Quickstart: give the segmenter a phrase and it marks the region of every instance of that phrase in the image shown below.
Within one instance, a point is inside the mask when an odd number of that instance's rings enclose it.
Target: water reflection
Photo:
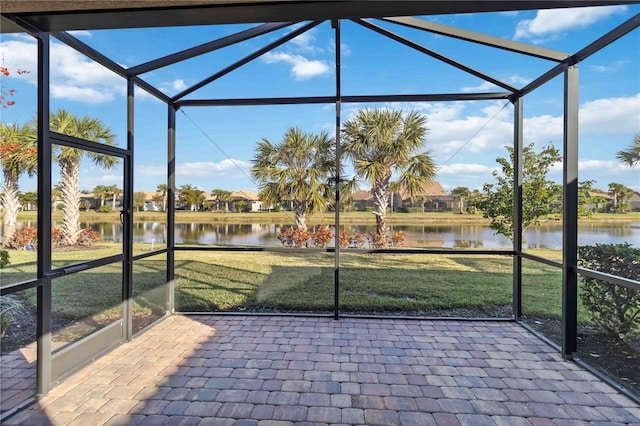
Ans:
[[[419,225],[398,225],[390,226],[391,231],[403,231],[407,236],[403,247],[418,248],[465,248],[508,249],[512,247],[512,242],[502,235],[495,235],[493,230],[481,224],[423,224]],[[189,244],[281,246],[277,236],[283,226],[292,226],[292,224],[254,224],[198,223],[178,223],[175,227],[175,244]],[[627,242],[636,247],[640,246],[640,223],[603,223],[580,224],[579,228],[578,241],[580,245]],[[526,230],[523,248],[528,249],[537,248],[558,249],[562,248],[562,223],[552,223]],[[134,222],[133,227],[134,243],[166,243],[167,237],[166,223],[158,222]],[[123,228],[119,222],[82,223],[81,228],[91,228],[100,233],[105,241],[122,242]],[[349,233],[372,233],[376,227],[372,225],[344,225],[340,230]],[[18,223],[18,228],[25,226],[34,226],[35,222]]]

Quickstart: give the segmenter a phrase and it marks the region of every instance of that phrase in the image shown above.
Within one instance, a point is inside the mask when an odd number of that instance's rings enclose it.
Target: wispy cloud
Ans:
[[[630,62],[627,60],[620,60],[622,61],[617,61],[609,65],[587,65],[587,68],[596,72],[603,73],[611,73],[619,71],[625,65]]]
[[[182,178],[189,177],[199,178],[212,177],[218,177],[233,174],[234,171],[244,174],[251,166],[250,162],[236,159],[225,159],[219,162],[189,162],[177,164],[176,169],[176,174]]]
[[[284,52],[269,52],[261,58],[268,64],[283,62],[291,66],[291,73],[296,80],[302,80],[330,73],[331,68],[329,66],[325,61],[315,60],[310,60],[303,56]]]
[[[468,93],[488,91],[498,89],[498,87],[492,83],[485,81],[476,86],[467,86],[460,89],[463,92]],[[505,79],[504,82],[512,85],[519,86],[524,86],[533,80],[519,75],[512,75]]]
[[[456,175],[463,174],[466,176],[472,175],[485,176],[483,177],[490,176],[495,169],[482,164],[466,163],[453,163],[441,167],[438,172],[439,175]]]
[[[607,6],[603,7],[589,7],[565,9],[543,10],[538,11],[534,19],[520,21],[517,25],[514,38],[519,39],[537,39],[553,37],[566,31],[576,29],[588,27],[594,23],[617,13],[623,12],[627,10],[627,6]]]

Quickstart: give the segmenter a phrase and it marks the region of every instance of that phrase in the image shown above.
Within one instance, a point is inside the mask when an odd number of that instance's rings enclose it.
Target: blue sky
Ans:
[[[177,186],[188,183],[208,192],[216,188],[257,191],[257,184],[249,178],[250,161],[257,142],[264,138],[277,143],[289,127],[296,126],[306,131],[334,133],[335,109],[334,105],[297,105],[286,106],[186,108],[177,115]],[[640,132],[640,30],[635,31],[580,64],[580,127],[579,166],[580,180],[596,180],[595,187],[607,190],[608,183],[618,181],[640,192],[640,169],[620,166],[614,155],[631,144],[634,134]],[[438,179],[447,191],[457,186],[481,189],[484,182],[492,182],[497,157],[506,155],[505,146],[513,144],[512,105],[505,101],[387,104],[343,104],[343,121],[364,107],[415,109],[427,117],[429,130],[425,149],[431,152],[439,168]],[[342,22],[342,95],[487,92],[503,90],[346,20]],[[323,24],[186,97],[192,99],[286,96],[329,96],[335,93],[335,38],[329,23]],[[438,23],[549,48],[572,54],[639,12],[640,5],[424,17]],[[52,45],[52,111],[62,107],[77,115],[95,116],[113,129],[120,147],[126,145],[126,81],[55,40]],[[253,25],[230,25],[159,29],[82,31],[72,34],[127,68],[245,29]],[[516,87],[522,87],[553,66],[552,62],[480,46],[376,20],[376,24]],[[136,124],[135,191],[154,191],[166,175],[166,106],[141,90],[136,91],[135,113]],[[287,28],[143,75],[143,79],[172,96],[291,31]],[[2,80],[3,90],[15,89],[15,106],[1,110],[2,122],[25,121],[35,115],[36,46],[29,35],[1,35],[0,58],[12,74]],[[533,142],[540,148],[549,144],[562,147],[562,75],[525,97],[525,143]],[[121,169],[102,170],[86,160],[82,163],[80,187],[89,191],[97,185],[122,185]],[[20,183],[23,192],[35,190],[35,180],[24,177]],[[551,178],[561,180],[561,164],[551,171]],[[18,76],[15,71],[19,68],[32,71]],[[54,169],[54,182],[59,179]]]

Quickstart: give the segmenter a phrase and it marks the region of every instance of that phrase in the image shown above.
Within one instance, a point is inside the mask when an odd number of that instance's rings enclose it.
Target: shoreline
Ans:
[[[293,212],[253,212],[237,213],[177,211],[175,217],[175,223],[223,223],[236,224],[259,223],[295,223]],[[490,220],[479,214],[463,214],[447,212],[438,213],[432,212],[424,213],[395,213],[387,215],[387,223],[398,225],[433,224],[465,224],[488,225]],[[590,217],[579,218],[579,223],[627,223],[640,222],[640,211],[622,214],[597,213]],[[372,212],[347,212],[340,215],[340,224],[375,224],[375,217]],[[119,212],[107,213],[90,212],[80,212],[80,222],[98,222],[107,223],[120,221]],[[161,212],[150,212],[133,212],[134,223],[149,222],[166,222],[166,214]],[[321,214],[309,215],[306,221],[311,225],[335,225],[335,212]],[[35,221],[37,217],[37,211],[19,212],[18,221]],[[562,219],[553,217],[542,221],[541,225],[552,223],[562,223]],[[56,212],[52,215],[54,220],[62,221],[62,212]]]

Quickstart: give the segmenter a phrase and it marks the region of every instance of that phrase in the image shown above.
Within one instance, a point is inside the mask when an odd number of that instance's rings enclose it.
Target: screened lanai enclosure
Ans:
[[[583,224],[583,182],[590,178],[579,153],[589,144],[609,145],[582,137],[582,128],[598,126],[598,118],[580,104],[583,88],[613,99],[609,77],[595,76],[597,67],[629,66],[637,71],[628,85],[637,89],[640,75],[639,3],[632,1],[245,1],[62,1],[32,2],[2,0],[3,69],[20,77],[32,88],[14,92],[8,77],[3,85],[3,123],[34,118],[38,164],[17,174],[36,183],[35,209],[17,223],[23,238],[30,228],[32,241],[7,250],[9,263],[2,266],[2,299],[17,303],[2,342],[2,413],[8,419],[95,359],[142,336],[174,314],[217,314],[223,322],[226,315],[345,318],[444,319],[517,322],[557,350],[565,360],[576,362],[636,402],[640,393],[640,302],[638,234],[629,227],[615,237],[630,253],[617,269],[606,268],[612,260],[586,264],[581,239],[593,223]],[[345,124],[364,110],[417,111],[428,119],[425,150],[435,157],[433,180],[441,190],[408,194],[405,187],[392,188],[382,202],[386,217],[384,244],[373,238],[377,215],[368,180],[358,175]],[[266,201],[255,167],[259,144],[277,144],[291,128],[327,136],[324,157],[334,167],[324,175],[323,212],[308,212],[304,244],[295,243],[297,221],[293,190],[276,203]],[[621,9],[583,45],[557,43],[558,49],[518,40],[494,24],[495,17],[515,12],[615,7]],[[499,156],[509,160],[509,237],[491,230],[475,236],[487,219],[469,200],[473,192],[454,197],[437,183],[454,174],[461,186],[474,190],[496,181],[495,167],[475,167],[455,159],[463,151],[479,156],[491,147],[505,147]],[[547,142],[556,149],[559,161],[551,168],[562,190],[548,222],[529,224],[529,207],[536,199],[525,186],[531,141],[541,150]],[[110,132],[69,131],[63,114],[94,117],[110,126]],[[638,93],[622,107],[635,115],[628,141],[640,132]],[[526,139],[544,126],[557,126],[560,135],[552,141]],[[465,16],[486,15],[486,32],[465,30]],[[596,285],[609,289],[594,309],[583,296]],[[484,110],[466,123],[453,112],[472,107]],[[545,102],[548,109],[530,112],[549,121],[527,120],[527,106]],[[554,226],[553,243],[536,240],[543,226]],[[630,325],[618,336],[602,326],[616,321]],[[187,192],[197,189],[212,196],[185,203]],[[430,146],[430,137],[450,133],[450,142]],[[62,202],[67,196],[80,208],[75,217]],[[455,236],[450,220],[455,213],[463,223]],[[361,196],[345,183],[357,177]],[[61,178],[75,175],[76,185],[61,185]],[[116,186],[100,198],[94,187]],[[488,71],[498,62],[503,70],[498,76]],[[109,100],[108,114],[94,106]],[[442,24],[455,15],[460,26]],[[69,223],[78,224],[71,235],[64,232]],[[308,83],[314,75],[323,75],[317,84]],[[9,241],[5,220],[4,247]],[[487,196],[476,192],[478,204]],[[265,63],[277,71],[264,72]],[[192,185],[201,176],[205,183]]]

